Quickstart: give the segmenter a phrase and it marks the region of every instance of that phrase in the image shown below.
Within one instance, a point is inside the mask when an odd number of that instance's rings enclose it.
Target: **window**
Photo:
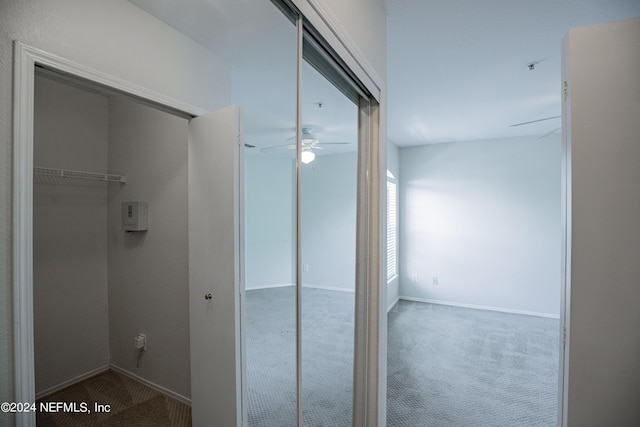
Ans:
[[[389,171],[387,171],[387,281],[389,281],[397,275],[397,181],[393,174]]]

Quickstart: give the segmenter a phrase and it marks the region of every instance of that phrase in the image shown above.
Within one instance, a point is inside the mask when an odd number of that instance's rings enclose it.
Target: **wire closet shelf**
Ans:
[[[39,176],[80,179],[96,181],[117,182],[124,184],[128,181],[126,175],[109,174],[80,171],[67,170],[50,168],[34,167],[33,170],[33,174]]]

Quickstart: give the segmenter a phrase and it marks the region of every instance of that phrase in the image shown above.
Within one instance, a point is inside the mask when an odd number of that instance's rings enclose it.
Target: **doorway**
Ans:
[[[90,408],[98,404],[109,411],[73,415],[37,411],[37,422],[60,423],[60,418],[71,417],[88,424],[91,417],[118,419],[134,426],[133,420],[150,406],[156,406],[154,422],[171,421],[174,426],[190,424],[188,272],[187,237],[184,232],[187,226],[187,119],[152,108],[121,95],[109,94],[94,86],[78,84],[50,71],[37,68],[34,80],[33,285],[35,394],[39,404],[83,397]],[[123,229],[122,204],[132,200],[144,200],[147,221],[137,225],[135,231]],[[171,412],[178,410],[179,419],[171,420]],[[141,348],[136,348],[136,339],[141,339]],[[138,398],[133,398],[130,390],[136,390]],[[151,229],[147,223],[151,211]]]
[[[206,114],[201,110],[149,91],[134,87],[90,69],[16,42],[15,49],[19,71],[16,75],[16,188],[14,253],[19,266],[15,271],[16,329],[16,400],[35,402],[36,390],[33,324],[34,320],[33,277],[46,279],[47,284],[66,280],[54,271],[61,263],[46,265],[47,256],[69,255],[66,261],[96,259],[99,268],[80,267],[84,276],[75,278],[76,285],[91,281],[103,285],[111,267],[111,278],[119,283],[88,296],[85,289],[56,293],[56,289],[47,289],[63,302],[53,306],[54,311],[65,304],[90,314],[91,319],[72,319],[79,323],[87,322],[93,336],[71,336],[80,347],[79,354],[91,348],[93,366],[68,366],[63,378],[39,377],[39,393],[45,394],[110,368],[140,381],[163,394],[188,402],[190,397],[194,413],[216,405],[195,403],[189,365],[198,365],[189,357],[203,354],[189,349],[190,344],[205,342],[190,325],[187,303],[194,280],[187,280],[186,265],[194,257],[187,257],[187,188],[193,189],[192,176],[187,176],[187,147],[197,143],[191,128],[197,114],[199,124],[223,121],[207,136],[216,138],[221,157],[228,155],[227,146],[239,153],[239,120],[228,120],[229,111],[237,117],[237,108]],[[64,131],[64,122],[49,118],[42,129],[36,129],[39,138],[55,137],[66,148],[62,150],[54,144],[45,144],[35,151],[38,161],[46,159],[59,164],[34,167],[34,121],[33,108],[35,88],[42,88],[39,73],[54,78],[55,91],[68,84],[77,93],[69,98],[68,89],[59,100],[64,108],[70,107],[70,99],[87,91],[101,113],[108,112],[112,122],[94,113],[99,123],[74,122],[73,114],[67,114],[70,124],[89,127],[93,140],[88,142],[77,135],[68,138],[78,140],[70,144],[52,130]],[[44,269],[34,265],[32,255],[34,244],[32,227],[34,187],[36,188],[38,229],[52,217],[49,213],[64,204],[54,216],[65,217],[69,234],[78,229],[78,224],[105,224],[107,238],[100,225],[79,231],[81,247],[75,242],[57,250],[48,238],[36,244],[39,260],[45,260]],[[240,174],[237,168],[217,169],[218,175],[207,173],[207,177],[225,185],[218,193],[236,194]],[[138,207],[144,205],[145,226],[131,230],[122,226],[123,200]],[[225,370],[239,373],[242,360],[238,346],[231,346],[232,361]],[[35,425],[35,414],[24,412],[17,419],[18,425]],[[231,225],[224,225],[225,229],[236,230],[233,218],[239,217],[238,204],[226,204],[231,210]],[[129,175],[107,173],[108,166],[130,169]],[[38,320],[37,334],[46,329],[49,316]],[[82,168],[66,163],[78,160],[92,162],[96,163]],[[157,264],[164,256],[170,274]],[[230,170],[237,178],[219,175]],[[55,185],[53,193],[40,187]],[[237,290],[240,283],[231,281],[231,288]],[[216,302],[228,305],[221,294]],[[65,186],[68,181],[80,189]],[[80,198],[77,190],[90,197]],[[240,269],[232,261],[230,269]],[[54,232],[65,233],[64,226]],[[197,289],[198,301],[204,297]],[[165,126],[167,118],[175,123]],[[233,376],[232,389],[238,384]],[[108,141],[109,135],[119,141]],[[192,218],[189,225],[198,225]],[[103,255],[97,256],[97,246]],[[220,356],[214,351],[208,355]]]

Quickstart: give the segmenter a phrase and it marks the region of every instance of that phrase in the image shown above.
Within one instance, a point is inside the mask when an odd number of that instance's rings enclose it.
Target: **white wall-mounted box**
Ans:
[[[130,202],[122,202],[121,207],[122,229],[125,231],[148,231],[148,202],[136,201],[132,201]]]

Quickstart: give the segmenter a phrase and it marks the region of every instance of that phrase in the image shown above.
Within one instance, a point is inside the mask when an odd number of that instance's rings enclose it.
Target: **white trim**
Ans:
[[[184,102],[179,100],[117,77],[66,59],[31,46],[15,41],[16,50],[22,51],[24,55],[31,60],[30,66],[37,64],[74,77],[83,79],[95,84],[119,91],[131,96],[163,106],[194,117],[205,114],[209,111]]]
[[[355,293],[355,289],[351,289],[339,287],[333,287],[308,284],[303,283],[302,286],[304,288],[313,288],[317,289],[335,291],[351,293]]]
[[[146,101],[194,116],[201,115],[207,111],[165,95],[27,45],[14,40],[14,51],[13,162],[13,247],[14,369],[14,400],[22,402],[35,402],[34,344],[33,329],[33,233],[32,225],[33,215],[33,190],[32,186],[33,166],[34,77],[36,64],[73,76],[108,87]],[[35,413],[24,412],[16,414],[16,427],[35,426]]]
[[[57,385],[37,393],[36,396],[36,400],[47,396],[92,377],[102,373],[111,369],[136,381],[148,387],[165,395],[188,405],[191,406],[191,399],[137,375],[123,368],[113,364],[106,364],[106,365],[87,372],[69,380],[67,380]]]
[[[32,204],[33,200],[32,181],[33,157],[33,113],[34,73],[35,59],[16,41],[14,47],[14,81],[13,168],[13,275],[14,285],[13,289],[14,301],[14,400],[20,402],[35,402],[35,389],[33,327],[32,224]],[[35,413],[22,412],[15,415],[16,427],[35,426]]]
[[[342,292],[353,293],[355,292],[355,289],[351,289],[339,287],[322,286],[313,284],[303,283],[302,286],[304,288],[311,288]],[[270,289],[286,287],[293,287],[296,285],[292,283],[285,283],[283,284],[279,284],[265,285],[256,287],[246,288],[245,290],[247,291],[265,289]]]
[[[534,316],[554,319],[558,319],[561,317],[557,314],[547,313],[513,309],[498,307],[485,306],[470,304],[447,301],[422,298],[405,296],[400,296],[399,299],[410,301],[421,302],[435,304],[482,310],[507,313]]]
[[[37,400],[47,396],[56,392],[63,389],[78,383],[88,378],[92,377],[108,370],[110,367],[109,363],[98,368],[89,371],[76,377],[62,382],[54,386],[36,393],[35,398]]]
[[[563,85],[562,90],[562,143],[561,148],[562,152],[561,175],[561,264],[561,301],[560,308],[561,320],[560,324],[558,400],[558,426],[567,427],[568,423],[569,377],[570,343],[570,309],[571,299],[572,219],[572,168],[571,145],[571,111],[570,92],[571,63],[569,54],[570,48],[570,34],[568,33],[562,38],[561,49],[561,80]]]
[[[170,397],[188,405],[191,406],[191,399],[170,390],[164,387],[152,382],[129,371],[111,363],[110,368],[117,372],[122,374],[155,390]]]
[[[302,385],[303,378],[302,369],[302,277],[303,267],[301,235],[302,235],[301,220],[302,205],[301,201],[302,196],[302,101],[303,49],[303,16],[298,14],[296,23],[297,37],[296,66],[296,149],[295,172],[295,251],[295,294],[296,310],[295,314],[296,342],[296,420],[297,426],[303,426]]]
[[[264,285],[253,287],[249,287],[245,288],[245,292],[246,291],[276,288],[289,287],[293,287],[296,285],[293,283],[284,283],[280,284],[276,284]]]
[[[292,2],[300,12],[325,39],[334,50],[372,95],[376,101],[380,102],[381,92],[384,88],[384,81],[366,58],[362,52],[348,35],[331,9],[321,1],[317,0],[292,0]]]
[[[387,309],[387,313],[391,311],[395,305],[399,302],[400,298],[401,297],[397,297],[390,305],[388,305]]]

